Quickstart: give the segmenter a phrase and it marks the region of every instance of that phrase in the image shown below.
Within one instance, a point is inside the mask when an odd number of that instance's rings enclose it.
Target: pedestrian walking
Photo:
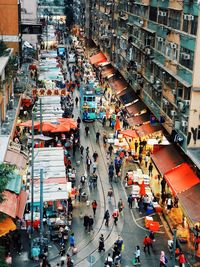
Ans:
[[[91,161],[90,157],[89,156],[86,158],[87,172],[90,173],[90,167],[92,162]]]
[[[95,163],[96,162],[98,158],[98,153],[96,151],[93,153],[93,157]]]
[[[122,212],[124,207],[124,204],[121,198],[118,203],[118,208],[120,215],[121,213]]]
[[[71,233],[70,237],[69,238],[69,245],[70,245],[69,249],[72,248],[76,247],[75,246],[75,240],[74,233]]]
[[[40,263],[40,267],[51,267],[46,257],[47,256],[43,256],[42,261]]]
[[[97,184],[98,176],[95,171],[94,173],[93,171],[92,178],[92,184],[94,189],[98,188],[97,187]]]
[[[67,261],[67,267],[73,267],[73,262],[69,254],[67,254],[67,258],[66,263]]]
[[[149,173],[149,176],[152,177],[153,173],[152,174],[153,168],[153,164],[150,162],[148,169]]]
[[[115,209],[112,215],[112,216],[114,220],[114,224],[117,225],[117,223],[119,215],[119,210],[117,209]]]
[[[146,235],[143,241],[144,247],[144,251],[146,254],[146,248],[148,253],[150,256],[150,247],[151,239]]]
[[[86,178],[85,175],[82,175],[80,179],[80,182],[82,186],[82,189],[85,185]]]
[[[87,125],[85,128],[86,137],[88,137],[89,133],[89,127]]]
[[[113,148],[114,147],[110,144],[108,148],[108,151],[111,158],[112,156]]]
[[[130,209],[132,209],[133,197],[131,193],[128,197],[128,204]]]
[[[150,245],[153,249],[153,242],[155,242],[155,235],[153,231],[150,231],[149,235],[150,241],[151,239]]]
[[[84,148],[81,144],[80,149],[81,157],[83,160],[83,156]]]
[[[96,213],[97,205],[98,207],[96,200],[93,200],[92,204],[93,214],[95,218]]]
[[[166,256],[165,257],[165,252],[163,251],[161,251],[160,258],[160,267],[165,266],[166,267],[167,265],[168,260]]]
[[[78,106],[78,105],[79,100],[77,96],[75,99],[76,106]]]
[[[81,118],[79,116],[77,119],[77,123],[79,126],[81,122]]]
[[[88,232],[91,233],[89,232],[94,229],[93,228],[94,221],[91,215],[89,217],[89,228]]]
[[[179,256],[179,260],[178,258],[179,262],[179,266],[181,267],[185,267],[186,259],[184,254],[183,253],[182,251]]]
[[[104,244],[104,237],[102,233],[99,238],[99,246],[98,251],[101,252],[102,250],[105,251]]]
[[[141,253],[140,248],[139,246],[136,246],[135,253],[135,263],[140,263],[140,257]]]
[[[115,241],[113,248],[112,247],[113,253],[112,258],[114,262],[115,259],[120,253],[117,243]]]
[[[100,136],[100,132],[98,130],[96,133],[96,143],[99,143]]]
[[[105,226],[107,226],[108,228],[109,224],[110,216],[109,210],[106,210],[105,215],[104,213]]]
[[[149,156],[147,155],[145,155],[144,159],[146,169],[148,164],[149,158]]]
[[[95,173],[97,169],[97,162],[94,161],[92,165],[93,171],[93,173]]]
[[[109,266],[107,267],[112,267],[113,263],[113,260],[110,253],[108,253],[108,255],[105,260],[105,265],[106,267]]]
[[[111,187],[108,191],[107,195],[108,197],[108,202],[111,202],[112,201],[113,193],[113,191]]]
[[[138,142],[136,139],[134,143],[135,151],[137,154]]]
[[[121,236],[119,235],[118,234],[118,238],[115,243],[117,244],[118,248],[118,249],[120,252],[121,253],[123,249],[124,246],[124,242]]]
[[[89,147],[86,147],[86,158],[90,157],[89,156]]]
[[[83,219],[83,224],[85,228],[85,230],[88,230],[89,224],[89,217],[86,213]]]

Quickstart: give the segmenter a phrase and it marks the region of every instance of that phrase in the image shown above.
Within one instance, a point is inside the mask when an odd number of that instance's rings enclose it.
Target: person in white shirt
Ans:
[[[108,255],[105,261],[105,266],[107,267],[111,267],[113,263],[113,260],[110,253],[108,253]]]
[[[140,251],[140,247],[138,246],[136,246],[135,255],[135,263],[140,263],[140,256],[141,252]]]

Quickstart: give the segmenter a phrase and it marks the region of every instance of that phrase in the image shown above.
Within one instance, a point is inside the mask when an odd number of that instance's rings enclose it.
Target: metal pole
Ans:
[[[176,244],[176,234],[177,230],[175,229],[174,228],[173,235],[173,249],[172,262],[172,266],[174,267],[175,265],[175,258]]]
[[[41,168],[40,171],[40,235],[42,239],[43,233],[43,229],[44,231],[43,226],[43,168]]]
[[[42,101],[41,97],[39,102],[40,106],[40,134],[42,134]]]
[[[32,157],[31,162],[31,238],[33,234],[33,215],[34,199],[34,112],[32,109],[32,149],[31,153]]]

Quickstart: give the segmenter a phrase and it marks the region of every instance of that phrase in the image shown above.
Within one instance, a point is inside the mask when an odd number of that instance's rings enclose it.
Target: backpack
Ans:
[[[167,264],[168,263],[168,259],[165,255],[165,263]]]

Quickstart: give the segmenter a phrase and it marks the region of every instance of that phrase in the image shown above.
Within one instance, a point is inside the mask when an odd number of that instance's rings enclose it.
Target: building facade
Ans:
[[[163,126],[170,135],[175,133],[179,135],[180,143],[182,148],[186,153],[191,149],[198,149],[200,146],[200,106],[199,101],[200,97],[199,52],[200,25],[199,8],[197,1],[184,1],[176,0],[172,1],[152,0],[139,0],[135,1],[115,0],[110,1],[98,0],[91,0],[90,5],[90,15],[88,20],[90,32],[90,37],[100,48],[111,62],[121,73],[131,86],[139,95],[144,102],[158,119],[163,118],[164,121]]]
[[[0,3],[0,37],[2,41],[6,43],[7,46],[14,49],[14,53],[18,52],[19,46],[19,7],[18,0],[1,0]]]

